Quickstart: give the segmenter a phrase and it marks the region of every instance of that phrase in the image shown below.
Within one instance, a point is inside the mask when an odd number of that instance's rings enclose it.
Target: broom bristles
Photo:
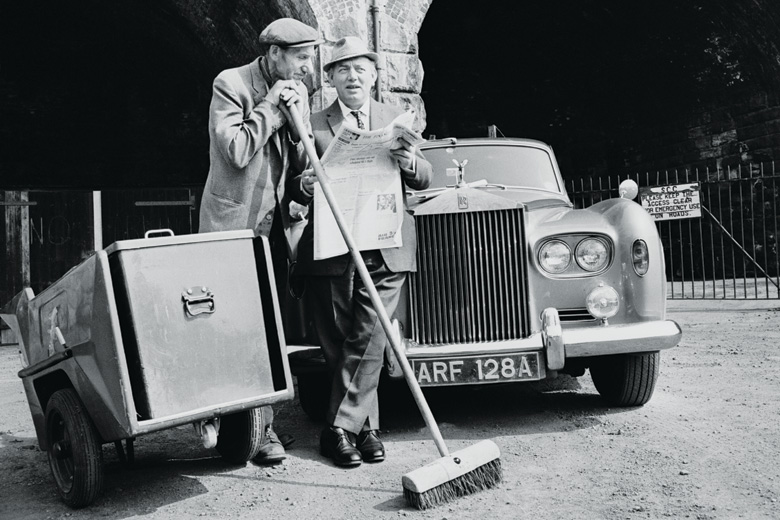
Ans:
[[[449,481],[423,492],[416,492],[404,487],[404,497],[410,505],[420,510],[428,509],[452,500],[456,498],[494,487],[502,481],[502,469],[500,459],[495,459],[491,461]]]

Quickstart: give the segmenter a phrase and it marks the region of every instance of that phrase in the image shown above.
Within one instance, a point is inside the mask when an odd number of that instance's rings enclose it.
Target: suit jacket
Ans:
[[[309,163],[302,143],[292,144],[289,138],[286,119],[278,107],[263,99],[271,86],[261,70],[262,57],[249,64],[223,71],[214,79],[209,121],[210,151],[210,168],[203,195],[200,212],[200,232],[253,229],[256,235],[269,235],[273,221],[276,202],[282,203],[281,214],[285,230],[289,229],[289,212],[285,195],[286,172],[291,163],[298,172]],[[304,95],[301,110],[303,120],[308,122],[309,112],[308,98]]]
[[[337,257],[314,261],[313,255],[314,213],[310,208],[309,221],[302,234],[298,249],[298,264],[295,272],[304,275],[321,275],[332,276],[344,274],[351,258],[349,253]],[[390,271],[395,272],[416,271],[416,234],[413,216],[407,211],[405,189],[404,192],[404,209],[402,231],[402,247],[380,249],[381,254]],[[319,157],[323,154],[343,123],[343,114],[337,100],[329,108],[311,115],[311,124],[316,149]],[[403,181],[411,189],[426,189],[432,180],[432,167],[418,151],[415,171],[398,169]],[[380,103],[371,99],[369,129],[381,129],[403,112],[401,108],[391,105]],[[300,190],[300,173],[288,179],[288,192],[295,201],[302,204],[313,203],[311,198]]]

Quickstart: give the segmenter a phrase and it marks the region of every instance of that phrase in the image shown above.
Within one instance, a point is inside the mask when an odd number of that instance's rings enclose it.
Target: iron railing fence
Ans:
[[[701,218],[657,222],[666,258],[669,298],[748,299],[780,299],[780,255],[778,198],[780,173],[773,162],[722,169],[681,169],[629,175],[640,187],[700,183]],[[197,231],[197,211],[202,187],[183,188],[132,190],[108,190],[100,192],[100,230],[95,229],[95,193],[86,191],[0,191],[0,224],[5,230],[0,239],[5,255],[0,264],[0,302],[6,302],[24,286],[32,286],[38,293],[100,245],[105,246],[115,241],[142,237],[146,230],[169,227],[178,235]],[[619,183],[627,177],[609,176],[567,181],[567,189],[576,207],[586,207],[605,199],[616,197]]]
[[[780,299],[780,264],[778,230],[780,223],[778,212],[778,182],[780,175],[774,162],[749,164],[725,169],[683,169],[641,173],[625,176],[591,177],[567,182],[567,189],[574,205],[580,208],[617,196],[619,183],[627,178],[635,180],[640,187],[700,183],[701,217],[676,220],[656,221],[665,254],[669,299]]]

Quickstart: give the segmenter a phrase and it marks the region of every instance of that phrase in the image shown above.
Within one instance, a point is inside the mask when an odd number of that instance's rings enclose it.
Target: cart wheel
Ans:
[[[219,431],[216,448],[223,458],[233,464],[243,464],[255,457],[259,451],[263,437],[263,420],[261,408],[256,408],[220,417]]]
[[[61,498],[69,507],[78,508],[86,506],[93,502],[101,490],[103,478],[102,453],[101,444],[94,425],[84,409],[75,391],[71,389],[63,389],[54,393],[47,404],[45,417],[46,437],[49,445],[48,456],[49,464]]]
[[[212,448],[217,445],[218,437],[216,429],[214,424],[208,423],[203,426],[202,431],[202,440],[204,447],[208,448]]]

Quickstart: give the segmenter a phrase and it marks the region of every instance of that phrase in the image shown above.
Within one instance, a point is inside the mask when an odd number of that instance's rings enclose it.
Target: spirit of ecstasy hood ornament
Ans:
[[[468,159],[466,159],[462,162],[459,163],[456,159],[452,159],[453,163],[458,167],[458,170],[456,180],[456,187],[460,188],[462,187],[466,187],[467,185],[464,179],[465,171],[465,167],[468,163]]]

